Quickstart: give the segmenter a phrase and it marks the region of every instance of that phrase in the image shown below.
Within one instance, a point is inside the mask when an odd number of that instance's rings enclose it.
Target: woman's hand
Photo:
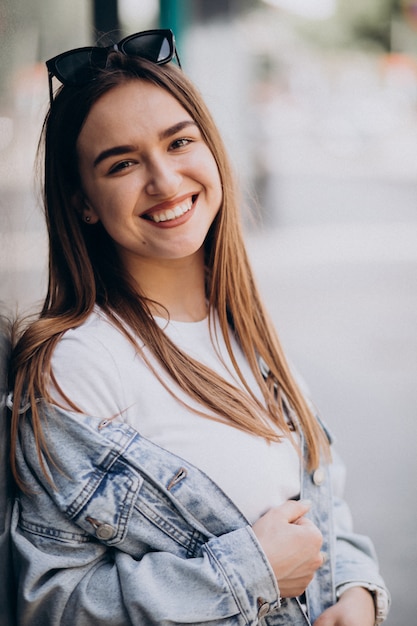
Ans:
[[[319,530],[311,521],[304,517],[310,507],[310,502],[300,501],[288,501],[284,504],[270,510],[258,520],[254,524],[252,528],[269,561],[275,575],[280,591],[281,597],[295,597],[303,593],[313,577],[315,572],[323,563],[323,555],[319,552],[322,545],[322,536]]]
[[[347,590],[343,593],[336,604],[323,612],[321,616],[314,622],[314,626],[374,626],[375,622],[375,605],[371,593],[366,589],[359,587],[354,587]]]

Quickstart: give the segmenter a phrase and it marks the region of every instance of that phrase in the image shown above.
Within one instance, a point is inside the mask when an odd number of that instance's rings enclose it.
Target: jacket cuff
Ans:
[[[373,596],[375,607],[375,626],[380,626],[387,618],[391,602],[389,593],[382,587],[372,584],[360,581],[356,581],[340,585],[337,589],[337,598],[339,599],[342,594],[348,589],[356,587],[361,587],[367,589]]]
[[[211,539],[204,545],[208,552],[222,570],[224,575],[228,581],[233,596],[248,624],[257,624],[259,620],[275,609],[280,608],[280,596],[278,586],[274,574],[265,554],[251,528],[248,526],[231,532],[219,537]]]

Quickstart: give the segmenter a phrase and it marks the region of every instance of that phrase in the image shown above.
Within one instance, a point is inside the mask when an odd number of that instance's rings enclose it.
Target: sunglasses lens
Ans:
[[[172,39],[173,38],[164,33],[144,33],[134,37],[133,37],[124,41],[121,47],[122,50],[126,55],[137,56],[147,59],[155,63],[160,64],[166,63],[172,59],[174,52]]]
[[[104,68],[107,60],[107,51],[103,48],[89,48],[71,52],[60,57],[56,60],[55,65],[56,74],[61,80],[67,84],[74,85],[80,84],[89,81],[94,75],[98,68]]]

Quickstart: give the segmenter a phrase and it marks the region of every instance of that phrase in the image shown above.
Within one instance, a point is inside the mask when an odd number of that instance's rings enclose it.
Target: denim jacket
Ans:
[[[9,464],[9,447],[8,443],[10,438],[7,405],[7,376],[9,357],[11,349],[11,343],[5,322],[0,317],[0,582],[0,626],[15,626],[15,598],[12,571],[12,558],[10,547],[10,522],[13,499],[13,484]]]
[[[31,491],[19,494],[15,503],[12,522],[12,540],[18,583],[18,626],[90,626],[169,625],[180,624],[234,626],[252,625],[275,626],[283,625],[306,626],[335,601],[338,587],[351,583],[363,583],[372,589],[384,588],[370,540],[352,532],[349,512],[344,502],[331,489],[339,470],[338,462],[323,465],[312,473],[302,470],[301,497],[313,501],[310,517],[319,526],[324,538],[323,549],[328,557],[309,586],[302,603],[297,599],[280,599],[278,587],[269,563],[247,520],[225,494],[199,469],[146,439],[126,424],[67,412],[41,402],[46,446],[52,457],[42,456],[50,481],[43,474],[35,446],[29,411],[23,416],[18,453],[19,470]]]

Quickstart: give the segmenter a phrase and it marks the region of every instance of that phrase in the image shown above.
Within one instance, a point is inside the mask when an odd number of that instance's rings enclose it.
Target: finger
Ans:
[[[285,517],[289,523],[295,523],[307,513],[310,509],[312,504],[310,500],[298,500],[300,501],[289,500],[279,507],[280,511]]]

